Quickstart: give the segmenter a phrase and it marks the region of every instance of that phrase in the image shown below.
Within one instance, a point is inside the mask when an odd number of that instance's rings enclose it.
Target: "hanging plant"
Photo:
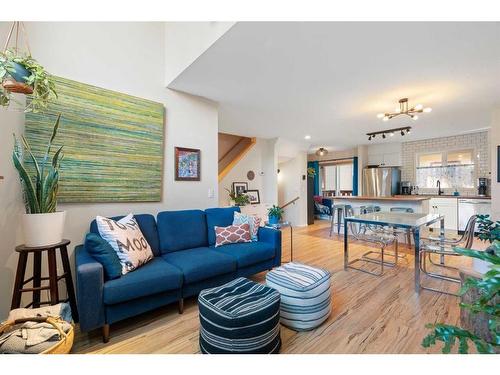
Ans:
[[[15,100],[11,93],[18,93],[27,95],[27,99],[25,108],[25,112],[40,112],[46,110],[50,101],[58,96],[55,89],[55,83],[52,77],[31,55],[27,41],[27,37],[25,34],[25,38],[27,53],[21,53],[17,46],[20,23],[22,28],[21,31],[25,33],[23,24],[19,22],[14,22],[12,26],[6,42],[4,51],[0,53],[0,106],[7,107]],[[9,42],[15,28],[16,30],[16,38],[15,47],[8,49]]]

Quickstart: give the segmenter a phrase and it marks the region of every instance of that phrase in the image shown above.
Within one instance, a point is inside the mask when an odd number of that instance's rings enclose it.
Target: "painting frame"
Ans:
[[[180,147],[175,147],[175,155],[174,159],[175,167],[175,181],[201,181],[201,150],[192,148]],[[195,175],[186,175],[186,172],[184,171],[184,167],[180,165],[184,156],[183,153],[187,153],[196,158]]]
[[[254,205],[255,204],[260,204],[260,197],[259,190],[257,189],[250,189],[252,190],[248,190],[244,193],[249,197],[250,203],[250,204]]]
[[[246,182],[233,182],[232,185],[232,192],[236,194],[237,195],[245,193],[248,189],[248,183]]]

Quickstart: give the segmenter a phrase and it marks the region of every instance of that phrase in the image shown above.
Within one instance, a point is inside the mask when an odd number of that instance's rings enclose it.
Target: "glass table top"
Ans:
[[[354,215],[346,218],[351,221],[356,222],[370,223],[372,224],[396,226],[413,227],[418,227],[432,224],[441,220],[442,216],[435,214],[412,213],[394,212],[373,212],[375,213],[370,213]]]

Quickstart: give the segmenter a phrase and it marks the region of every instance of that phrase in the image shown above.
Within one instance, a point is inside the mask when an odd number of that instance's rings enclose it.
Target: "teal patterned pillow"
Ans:
[[[258,217],[253,215],[248,215],[240,213],[235,211],[234,214],[233,225],[248,224],[249,224],[251,237],[252,241],[258,241],[258,235],[257,237],[259,227],[261,222],[261,218]]]

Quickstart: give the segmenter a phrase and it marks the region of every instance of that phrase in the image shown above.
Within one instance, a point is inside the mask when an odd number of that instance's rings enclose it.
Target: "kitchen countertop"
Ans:
[[[433,198],[446,198],[467,199],[491,199],[491,196],[487,196],[469,195],[461,195],[457,196],[453,195],[448,195],[442,194],[444,195],[428,194],[421,194],[417,195],[411,195],[414,196],[424,197]],[[406,197],[402,195],[401,195],[397,195],[394,197]]]
[[[323,197],[329,199],[334,199],[357,200],[365,200],[370,201],[368,200],[381,201],[410,201],[417,202],[431,199],[431,196],[411,195],[404,196],[403,194],[399,196],[387,197],[382,197],[360,196],[343,196],[327,197]]]

